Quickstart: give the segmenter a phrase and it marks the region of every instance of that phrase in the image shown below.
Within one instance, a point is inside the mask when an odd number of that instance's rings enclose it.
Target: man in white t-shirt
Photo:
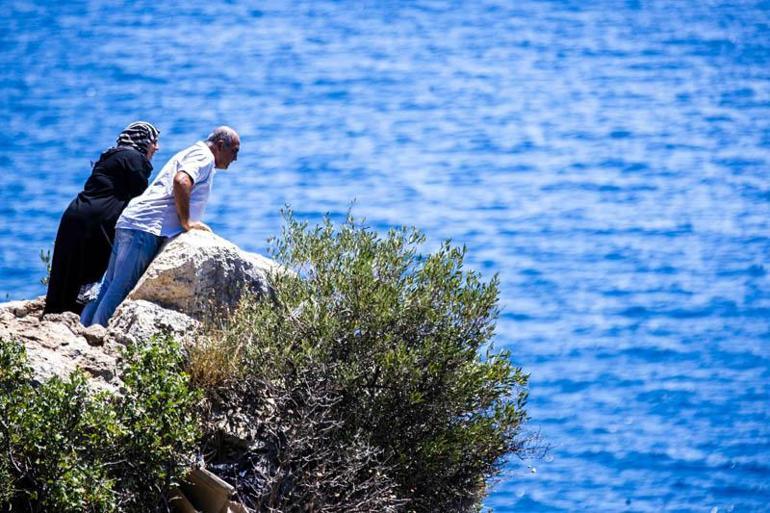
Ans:
[[[215,129],[205,141],[200,141],[176,154],[167,162],[153,182],[144,193],[131,200],[116,223],[116,234],[109,263],[97,299],[85,307],[81,316],[82,325],[100,324],[105,327],[117,307],[129,293],[149,265],[164,241],[184,231],[195,229],[210,231],[209,227],[201,221],[217,169],[226,169],[237,157],[240,147],[240,137],[231,127],[222,126]]]

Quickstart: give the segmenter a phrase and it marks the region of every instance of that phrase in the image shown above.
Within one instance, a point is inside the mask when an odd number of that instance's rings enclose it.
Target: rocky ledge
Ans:
[[[86,328],[80,324],[78,316],[72,313],[42,315],[44,298],[0,304],[0,338],[21,341],[25,346],[37,380],[42,381],[55,375],[64,377],[77,368],[92,376],[95,387],[113,389],[118,386],[117,371],[122,345],[159,334],[169,334],[182,339],[189,338],[202,326],[235,307],[243,294],[249,291],[261,295],[269,294],[268,275],[279,268],[276,263],[258,254],[247,252],[213,233],[195,230],[171,239],[162,248],[134,289],[118,308],[106,328],[96,325]]]

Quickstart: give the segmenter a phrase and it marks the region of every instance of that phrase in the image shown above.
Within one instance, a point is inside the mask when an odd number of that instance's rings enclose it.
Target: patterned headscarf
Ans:
[[[136,121],[127,126],[120,134],[116,140],[117,146],[127,146],[132,147],[145,155],[150,145],[158,141],[159,131],[150,123],[142,121]]]

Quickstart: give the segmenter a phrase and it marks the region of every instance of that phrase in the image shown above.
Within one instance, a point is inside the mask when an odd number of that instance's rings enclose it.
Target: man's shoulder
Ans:
[[[194,163],[199,166],[203,166],[213,164],[214,160],[214,157],[211,151],[205,143],[200,141],[183,150],[177,154],[178,160],[181,162],[190,163]]]

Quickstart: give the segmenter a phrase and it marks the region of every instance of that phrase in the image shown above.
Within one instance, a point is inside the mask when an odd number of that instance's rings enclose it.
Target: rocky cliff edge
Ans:
[[[275,262],[258,254],[247,252],[213,233],[195,230],[169,240],[162,248],[134,289],[118,308],[106,328],[96,325],[86,328],[80,324],[78,316],[72,313],[42,315],[44,298],[0,303],[0,338],[20,341],[24,344],[37,380],[42,381],[56,375],[64,377],[77,368],[90,376],[95,387],[113,389],[119,385],[117,372],[122,346],[157,334],[169,334],[181,339],[188,339],[207,322],[211,322],[235,307],[243,294],[249,291],[259,295],[269,294],[268,275],[279,268]]]

